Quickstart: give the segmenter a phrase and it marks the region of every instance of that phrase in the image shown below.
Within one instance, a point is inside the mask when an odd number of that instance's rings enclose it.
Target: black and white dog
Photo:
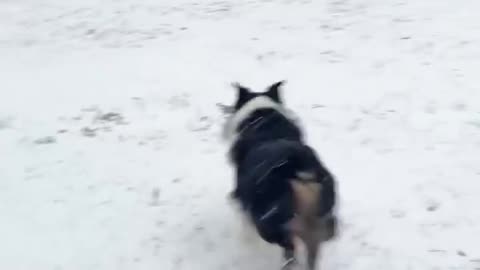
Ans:
[[[233,198],[238,201],[262,238],[269,243],[277,244],[284,249],[285,269],[291,269],[295,260],[295,252],[294,237],[300,238],[305,245],[307,252],[307,266],[309,270],[314,270],[320,243],[334,238],[336,231],[336,216],[334,212],[336,198],[335,181],[332,175],[322,164],[312,148],[305,144],[303,133],[296,117],[284,106],[279,90],[284,81],[280,81],[270,86],[265,92],[256,93],[245,87],[238,84],[233,84],[239,94],[235,103],[231,109],[231,114],[224,127],[224,135],[231,143],[229,157],[236,170],[236,186],[232,194]]]

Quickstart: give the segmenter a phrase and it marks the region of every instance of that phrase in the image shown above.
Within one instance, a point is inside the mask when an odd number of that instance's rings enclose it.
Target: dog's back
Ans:
[[[264,142],[256,148],[252,149],[238,166],[237,185],[234,195],[250,214],[262,237],[269,242],[285,245],[291,240],[292,229],[289,225],[298,214],[324,216],[332,209],[335,202],[333,177],[321,164],[311,148],[298,141],[285,139],[278,139]]]

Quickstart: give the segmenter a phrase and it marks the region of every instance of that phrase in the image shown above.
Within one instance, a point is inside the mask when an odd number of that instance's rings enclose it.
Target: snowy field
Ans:
[[[324,248],[320,270],[389,270],[480,269],[480,16],[479,0],[259,0],[253,1],[171,0],[0,0],[0,270],[276,270],[281,263],[279,249],[243,235],[240,221],[226,199],[234,180],[225,158],[226,146],[219,137],[224,117],[215,104],[233,102],[232,81],[238,81],[260,90],[275,80],[287,79],[284,94],[288,105],[302,117],[309,140],[338,179],[341,199],[341,237]]]

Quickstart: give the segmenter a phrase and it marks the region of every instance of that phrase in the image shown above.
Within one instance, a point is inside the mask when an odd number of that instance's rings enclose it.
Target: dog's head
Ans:
[[[225,139],[234,141],[237,136],[237,127],[255,111],[263,109],[271,109],[280,113],[293,122],[297,123],[298,121],[294,114],[283,106],[284,104],[281,93],[281,87],[286,81],[279,81],[272,84],[263,92],[254,92],[250,89],[238,83],[231,84],[237,93],[235,103],[231,106],[224,106],[223,111],[229,114],[229,118],[226,123],[223,134]]]
[[[262,100],[265,106],[269,106],[267,104],[271,102],[281,105],[283,104],[280,93],[280,88],[286,81],[280,81],[271,85],[263,92],[252,92],[249,88],[245,87],[238,83],[233,83],[232,85],[237,92],[237,97],[235,102],[232,108],[232,113],[236,113],[249,103],[254,100]]]

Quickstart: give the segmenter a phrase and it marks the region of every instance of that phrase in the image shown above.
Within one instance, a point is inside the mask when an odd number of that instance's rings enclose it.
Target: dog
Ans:
[[[232,84],[237,93],[236,101],[230,108],[230,114],[225,124],[223,134],[230,144],[228,156],[235,170],[236,185],[230,196],[241,205],[241,208],[262,239],[272,244],[278,245],[283,249],[284,269],[291,269],[296,261],[294,239],[299,237],[305,245],[307,253],[307,270],[315,270],[320,243],[333,239],[337,232],[337,219],[334,211],[336,203],[336,182],[333,176],[321,162],[313,149],[306,144],[303,132],[298,119],[284,104],[280,90],[285,81],[280,81],[271,85],[263,92],[254,92],[238,83]]]

